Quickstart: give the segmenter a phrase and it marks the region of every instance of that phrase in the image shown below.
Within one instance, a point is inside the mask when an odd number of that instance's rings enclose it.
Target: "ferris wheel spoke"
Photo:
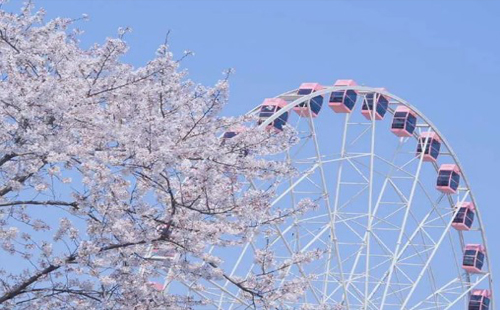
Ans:
[[[199,296],[206,302],[208,302],[214,305],[215,307],[215,304],[213,298],[209,297],[206,293],[199,290],[193,289],[193,284],[188,284],[181,280],[182,281],[178,281],[179,284],[184,287],[187,288],[188,292],[188,296],[192,294],[198,295]]]
[[[461,282],[459,278],[455,278],[450,281],[441,287],[433,291],[429,296],[418,303],[409,310],[415,310],[422,306],[426,307],[430,303],[433,298],[434,300],[434,304],[436,308],[441,308],[444,306],[449,305],[451,301],[447,298],[446,293],[454,292],[457,288],[453,286]],[[445,304],[438,299],[444,299]]]
[[[296,158],[300,152],[302,152],[308,145],[311,139],[311,137],[309,134],[302,142],[300,146],[295,150],[293,154],[290,154],[290,158]],[[297,163],[301,163],[300,160],[299,162],[295,162]],[[290,150],[287,150],[287,152],[290,152]]]
[[[308,277],[300,263],[297,263],[296,265],[301,275],[305,279],[306,279],[307,284],[317,302],[321,303],[320,299],[314,287]],[[294,253],[288,242],[284,236],[279,226],[277,225],[273,225],[284,245],[289,254],[293,257]]]
[[[426,223],[429,217],[433,214],[434,210],[431,210],[426,214],[418,228],[413,232],[411,236],[407,238],[407,242],[405,243],[401,249],[400,254],[396,253],[394,254],[398,261],[401,259],[402,253],[405,253],[406,249],[411,246],[412,242],[425,223]],[[373,297],[384,282],[387,284],[386,278],[387,278],[389,274],[388,270],[381,278],[379,283],[377,284],[368,297],[369,299]],[[397,264],[396,265],[395,263],[394,268],[399,268]]]
[[[410,258],[419,256],[421,254],[415,248],[416,254],[409,254],[403,258],[403,254],[406,253],[409,248],[414,248],[414,241],[417,235],[422,234],[422,232],[428,223],[433,223],[436,219],[430,217],[437,212],[436,204],[432,203],[433,207],[421,220],[415,220],[419,223],[417,227],[409,237],[405,237],[408,239],[399,252],[394,254],[396,258],[396,265],[394,265],[395,270],[401,270],[398,266],[401,262],[405,260],[409,260]],[[369,298],[371,298],[378,290],[385,280],[386,285],[389,285],[387,279],[389,272],[388,270],[381,279],[381,280],[371,293]],[[419,251],[422,252],[427,252],[431,249],[427,248],[423,251]],[[437,200],[437,204],[442,200],[442,196]],[[444,229],[447,227],[446,224],[441,228]],[[434,247],[436,243],[431,239]]]
[[[308,176],[315,172],[315,171],[319,166],[318,164],[314,164],[310,169],[304,172],[300,178],[299,178],[290,186],[282,193],[271,203],[271,207],[273,207],[274,206],[290,193],[302,182],[306,179],[308,178]]]
[[[296,206],[297,204],[297,198],[294,191],[295,187],[292,178],[288,178],[288,182],[290,190],[290,195],[292,206]],[[296,237],[295,244],[296,247],[300,246],[300,232],[298,228],[296,228],[295,233]],[[287,149],[286,154],[286,159],[289,164],[291,164],[292,160],[289,149]],[[295,223],[299,220],[298,216],[294,215],[294,223]]]
[[[371,123],[352,123],[348,125],[362,125],[367,127],[354,139],[353,140],[349,145],[349,147],[351,147],[353,146],[359,141],[369,132],[370,132],[371,127],[368,125],[371,125]]]
[[[407,305],[421,280],[424,275],[424,274],[432,261],[440,246],[444,239],[448,234],[449,229],[451,226],[453,219],[458,211],[458,209],[456,209],[449,221],[446,227],[442,233],[439,239],[435,245],[431,253],[428,257],[426,262],[421,271],[414,282],[412,287],[407,295],[406,299],[405,300],[402,305],[402,309],[404,309]]]
[[[457,251],[455,247],[455,242],[453,242],[450,229],[447,234],[451,248],[451,251],[453,255],[453,261],[454,261],[458,277],[461,281],[462,285],[462,289],[466,289],[464,282],[470,283],[470,274],[468,273],[463,274],[461,260],[463,256],[463,250],[465,246],[462,233],[460,231],[459,234],[460,249],[458,252],[461,256],[457,258]],[[450,215],[453,219],[453,208],[446,210],[445,209],[443,214],[439,208],[435,208],[435,209],[437,215],[436,220],[441,220],[441,228],[444,229],[448,219]],[[456,196],[459,197],[462,195],[462,198],[457,198],[457,203],[463,202],[470,195],[470,191],[468,189],[464,191],[459,190]],[[456,204],[448,195],[448,200],[450,205],[454,207]],[[433,224],[432,226],[432,221],[431,219],[425,227],[437,227]],[[432,240],[432,239],[424,228],[420,233],[425,232],[429,239]],[[432,268],[433,267],[429,266],[429,272],[430,276],[433,276]],[[432,284],[435,285],[434,279],[432,277]],[[465,280],[463,279],[465,276]]]
[[[368,185],[364,185],[358,192],[353,195],[344,203],[340,206],[338,207],[337,211],[339,214],[339,212],[347,207],[357,199],[366,191],[368,190]],[[341,183],[344,184],[345,186],[345,183]]]
[[[359,261],[366,243],[366,239],[369,232],[365,232],[364,236],[360,238],[363,242],[361,246],[357,252],[356,257],[351,269],[347,285],[348,289],[353,281],[358,264]],[[375,206],[374,214],[376,214],[381,202],[382,197],[386,189],[390,177],[394,171],[393,169],[387,174],[378,197],[377,202]],[[394,161],[398,153],[400,152],[402,145],[400,142],[392,157],[392,161]],[[368,220],[373,220],[375,217],[372,218]],[[366,294],[365,299],[372,299],[366,298]],[[355,165],[352,163],[353,167]]]
[[[393,180],[389,179],[389,183],[394,190],[400,198],[404,206],[408,205],[409,199],[400,191],[398,187]],[[371,299],[378,290],[388,275],[388,271],[381,279],[379,283],[375,287],[370,294],[368,298]],[[406,236],[405,229],[399,226],[400,236]],[[411,241],[404,245],[401,252],[404,252],[409,245],[411,245]],[[412,187],[412,192],[414,192],[416,184],[415,181],[419,179],[415,178]],[[395,213],[401,211],[401,207],[391,214],[390,213],[388,217],[392,216]],[[422,222],[425,223],[427,218],[432,213],[429,213]],[[388,289],[390,286],[388,280],[386,283],[386,289]],[[395,252],[393,257],[398,257],[398,253]],[[413,216],[410,208],[409,215]],[[400,204],[402,203],[394,202],[391,204]],[[412,240],[414,236],[413,236],[408,239]],[[387,290],[386,290],[385,295],[387,297]],[[394,268],[397,266],[391,266]],[[400,270],[399,266],[397,269]]]
[[[243,258],[246,254],[249,247],[250,243],[246,243],[242,251],[238,257],[229,275],[229,277],[233,277]],[[223,297],[224,296],[222,292],[220,296],[218,308],[220,309],[222,307]],[[226,288],[229,284],[230,283],[229,280],[226,280],[223,287]]]
[[[364,297],[363,309],[368,309],[368,305],[369,301],[367,297],[370,285],[370,281],[371,245],[372,225],[373,217],[373,187],[375,168],[374,170],[375,158],[375,149],[376,127],[376,113],[378,104],[379,96],[381,95],[375,94],[373,100],[373,105],[371,113],[371,128],[370,151],[369,178],[368,201],[367,221],[368,221],[366,232],[365,247],[365,270]]]
[[[348,162],[353,169],[363,178],[367,185],[369,184],[369,178],[365,176],[365,174],[354,164],[353,160],[352,160],[348,157],[346,157],[347,162]],[[372,155],[367,155],[370,156]],[[354,157],[357,158],[359,157]]]
[[[355,285],[352,285],[348,291],[348,293],[351,298],[351,306],[354,307],[358,307],[363,306],[364,302],[364,292]],[[370,299],[369,304],[369,308],[367,309],[377,309],[376,305]],[[364,276],[361,274],[354,278],[354,280],[362,280]]]
[[[381,310],[384,308],[385,303],[388,289],[390,285],[391,280],[393,271],[396,264],[396,259],[398,255],[400,246],[402,242],[403,236],[404,235],[409,214],[412,206],[415,193],[418,183],[418,178],[419,178],[423,162],[424,152],[421,153],[416,173],[413,182],[409,198],[403,197],[406,203],[406,208],[402,222],[401,227],[400,233],[397,240],[396,247],[394,250],[394,254],[393,259],[389,268],[388,280],[387,280],[380,306]],[[392,181],[391,183],[395,188],[395,185]]]
[[[357,252],[355,252],[353,253],[345,258],[344,260],[343,258],[343,263],[347,262],[348,261],[357,255]],[[343,288],[340,286],[339,285],[336,289],[332,290],[332,292],[328,295],[327,299],[331,299],[334,294],[339,290],[337,289]],[[350,283],[349,281],[352,279],[349,279],[347,283],[347,284],[351,284]],[[362,298],[361,294],[359,297]]]
[[[321,152],[317,138],[315,125],[309,105],[309,125],[313,140],[321,177],[321,183],[323,190],[323,196],[329,218],[330,240],[333,244],[334,255],[340,272],[340,281],[344,291],[344,297],[347,309],[349,309],[349,305],[345,283],[343,268],[339,246],[337,242],[335,223],[336,210],[332,209],[330,202],[330,197],[327,186],[325,173],[321,156]],[[322,295],[323,295],[322,301],[324,304],[327,294],[328,282],[332,260],[332,248],[330,248],[327,253],[326,272],[324,278]],[[346,123],[348,119],[348,116],[346,116]],[[341,158],[343,155],[341,150],[341,152]],[[346,132],[344,132],[345,137]]]
[[[248,302],[234,294],[234,293],[230,291],[225,287],[221,285],[215,281],[211,280],[208,280],[210,283],[219,289],[227,295],[232,297],[236,301],[243,305],[248,306],[246,307],[251,307],[251,303],[250,305]]]
[[[381,156],[378,156],[377,154],[375,155],[377,159],[383,162],[391,167],[397,171],[395,172],[401,172],[408,176],[409,177],[413,178],[416,176],[410,172],[406,170],[406,167],[410,165],[416,161],[421,159],[420,158],[420,157],[415,156],[404,164],[400,166],[396,165],[392,162],[388,160]]]
[[[271,203],[271,207],[275,205],[288,194],[292,194],[295,187],[299,185],[303,181],[319,167],[319,164],[314,164],[311,168],[304,173],[301,177],[292,184],[279,196]],[[247,252],[249,245],[253,245],[253,237],[251,237],[249,241],[244,245],[244,247],[232,269],[230,276],[234,275],[234,273],[239,266],[245,253]],[[250,267],[246,277],[250,275],[251,270],[256,266],[253,263]],[[293,224],[288,227],[281,233],[285,233],[293,227]],[[281,239],[278,237],[270,244],[272,245]],[[229,283],[227,279],[223,287],[226,288]],[[224,294],[221,293],[219,304],[220,305]],[[252,187],[257,188],[254,182],[251,181]]]

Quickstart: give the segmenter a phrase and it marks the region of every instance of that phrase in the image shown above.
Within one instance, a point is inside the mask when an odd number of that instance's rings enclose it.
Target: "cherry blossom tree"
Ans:
[[[159,47],[155,58],[138,69],[121,61],[128,48],[124,38],[126,30],[120,30],[118,36],[84,50],[80,46],[74,20],[61,18],[44,22],[44,12],[28,4],[17,14],[0,11],[0,127],[0,237],[1,241],[0,304],[3,308],[52,309],[80,308],[169,309],[189,309],[203,304],[205,300],[164,292],[151,282],[171,272],[177,280],[196,284],[205,279],[223,279],[236,286],[254,307],[274,308],[280,301],[296,299],[304,288],[304,281],[298,279],[279,287],[274,285],[282,270],[293,264],[314,259],[316,253],[305,253],[278,265],[271,251],[262,248],[254,257],[262,273],[252,273],[247,279],[233,278],[220,267],[221,259],[208,251],[212,247],[237,247],[268,226],[314,206],[309,200],[287,209],[271,209],[271,202],[275,180],[295,173],[290,166],[271,157],[295,143],[295,133],[288,126],[281,132],[265,131],[252,126],[231,139],[221,139],[221,134],[237,125],[256,123],[249,117],[221,117],[220,113],[228,99],[228,76],[210,88],[192,82],[165,44]],[[170,258],[168,265],[147,255],[152,251],[163,251]],[[251,180],[266,181],[271,185],[264,190],[251,187]]]

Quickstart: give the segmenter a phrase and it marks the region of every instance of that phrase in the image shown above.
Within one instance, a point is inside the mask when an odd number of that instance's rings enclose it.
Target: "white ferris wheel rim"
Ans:
[[[470,295],[473,289],[477,289],[476,285],[483,282],[487,278],[488,283],[491,294],[491,299],[490,310],[495,308],[493,293],[493,285],[492,266],[489,255],[485,231],[481,216],[480,210],[470,186],[464,170],[450,144],[433,123],[422,113],[408,102],[399,97],[380,88],[367,87],[363,86],[333,86],[315,91],[308,95],[299,96],[294,100],[287,100],[287,104],[274,114],[263,121],[257,128],[263,129],[272,123],[272,122],[283,114],[289,112],[295,107],[304,102],[307,102],[314,97],[331,93],[337,91],[353,90],[361,94],[374,93],[390,98],[388,106],[394,105],[405,106],[411,110],[424,124],[419,124],[421,127],[425,127],[439,136],[442,144],[446,147],[448,155],[460,169],[463,182],[460,186],[467,192],[463,199],[467,198],[474,204],[476,213],[477,225],[481,235],[482,243],[486,249],[485,256],[485,265],[488,269],[483,272],[483,276],[473,285],[471,285],[469,274],[465,274],[469,282],[468,288],[459,298],[455,298],[454,302],[444,309],[449,309],[454,305],[465,297]],[[227,290],[226,285],[222,286],[215,283],[211,283],[217,288],[221,290],[221,295],[218,304],[218,309],[222,309],[222,295],[229,295],[243,305],[248,305],[243,299]],[[413,286],[409,295],[403,304],[405,310],[406,306],[413,292],[428,266],[424,267],[420,275],[416,285]],[[298,89],[293,89],[275,97],[279,98],[288,94],[295,94]],[[260,104],[246,114],[249,115],[257,113],[261,106]],[[364,309],[368,309],[369,300],[364,300]],[[371,121],[374,129],[376,121],[372,114]],[[377,102],[375,102],[372,111],[369,113],[374,113]],[[435,251],[440,247],[441,239],[436,246]],[[433,163],[434,169],[438,170],[437,164]],[[348,280],[348,287],[352,282],[351,278]],[[345,290],[345,280],[341,279]],[[394,252],[395,261],[399,260]],[[195,293],[205,298],[205,296],[197,292]],[[387,290],[390,284],[386,284],[385,289]],[[389,277],[389,283],[392,272],[390,270]],[[344,293],[347,301],[347,290]],[[426,262],[430,264],[432,257]],[[340,274],[343,276],[344,272],[340,270]],[[163,287],[167,288],[167,281]],[[421,158],[419,166],[423,163]],[[366,277],[370,276],[368,270]],[[370,299],[370,297],[366,298],[367,294],[364,299]],[[420,304],[417,305],[410,309],[413,309]],[[411,135],[416,138],[415,134]],[[374,137],[372,137],[372,144],[373,142]],[[231,309],[233,308],[234,304],[232,304]],[[349,309],[348,303],[346,308]],[[185,283],[184,286],[189,287]],[[381,304],[384,305],[384,300]],[[391,265],[391,268],[395,267]]]
[[[489,255],[487,239],[479,207],[478,205],[464,169],[455,153],[446,138],[430,120],[421,112],[407,101],[381,88],[377,88],[364,86],[331,86],[315,91],[308,95],[304,95],[297,99],[291,102],[260,124],[259,128],[264,129],[276,119],[283,114],[290,111],[301,103],[320,95],[325,95],[337,91],[353,90],[358,92],[371,93],[375,93],[383,95],[395,101],[389,103],[389,105],[399,104],[407,107],[416,114],[416,116],[426,123],[430,129],[438,135],[445,146],[454,162],[460,169],[462,178],[469,193],[470,199],[476,208],[476,213],[483,244],[486,249],[485,255],[488,267],[488,276],[489,288],[491,292],[491,309],[495,309],[492,271],[491,262]],[[279,98],[286,94],[295,92],[299,89],[292,89],[273,98]],[[258,105],[247,113],[247,115],[257,112],[261,105]],[[434,164],[437,172],[438,167]],[[372,122],[377,121],[372,118]]]

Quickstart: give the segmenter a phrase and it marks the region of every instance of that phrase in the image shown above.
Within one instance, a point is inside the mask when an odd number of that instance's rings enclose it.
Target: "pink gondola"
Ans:
[[[425,145],[425,151],[423,157],[423,161],[436,162],[439,155],[441,144],[441,140],[437,134],[433,132],[425,132],[420,134],[418,142],[417,150],[416,155],[419,156],[424,148],[423,146]]]
[[[480,289],[476,290],[473,290],[471,295],[470,298],[468,306],[468,310],[489,310],[490,308],[491,291],[484,289]]]
[[[480,273],[484,263],[485,253],[485,249],[482,245],[476,244],[468,244],[465,248],[462,266],[463,269],[470,273]]]
[[[417,117],[416,113],[409,108],[405,106],[398,106],[395,111],[392,124],[391,126],[391,130],[396,136],[401,137],[407,137],[412,136],[414,131],[416,127]]]
[[[154,246],[152,250],[151,257],[151,259],[156,260],[171,260],[175,258],[175,251],[172,249],[167,249]]]
[[[280,98],[267,98],[261,105],[258,124],[262,124],[265,120],[272,116],[287,105],[286,101]],[[286,123],[288,119],[288,112],[285,112],[271,122],[266,128],[268,130],[273,130],[282,131],[283,127]]]
[[[469,231],[472,226],[475,214],[475,205],[471,202],[463,202],[456,205],[456,208],[458,208],[458,211],[453,220],[452,225],[456,230],[465,231]]]
[[[366,119],[371,120],[373,112],[375,115],[375,120],[382,120],[387,111],[389,102],[389,98],[379,93],[372,92],[366,94],[363,101],[362,110],[362,114]],[[380,91],[385,91],[385,88],[379,88]],[[376,104],[373,103],[376,101]],[[375,105],[375,112],[374,110]]]
[[[222,138],[225,140],[228,139],[230,139],[243,132],[246,131],[247,128],[243,126],[238,125],[230,128],[229,129],[229,130],[225,132]]]
[[[164,284],[156,282],[149,282],[148,285],[154,289],[161,292],[162,291],[164,290]]]
[[[228,140],[233,138],[241,133],[246,131],[247,129],[246,127],[239,125],[229,128],[229,130],[225,132],[222,138],[222,142],[221,145],[224,146]],[[241,156],[246,156],[249,154],[249,150],[245,148],[240,148],[240,152]]]
[[[299,116],[304,117],[317,117],[321,109],[323,102],[323,95],[319,95],[314,97],[309,100],[303,102],[294,107],[293,109]],[[304,96],[309,95],[317,91],[324,89],[324,87],[318,83],[302,83],[297,91],[297,95]]]
[[[342,90],[340,91],[335,91],[331,93],[328,105],[331,108],[337,113],[351,113],[357,100],[357,92],[353,90]],[[337,80],[333,86],[355,86],[358,84],[353,80]]]
[[[460,171],[457,165],[453,164],[442,164],[439,170],[436,187],[440,191],[447,194],[452,194],[456,193],[459,185],[460,179]]]

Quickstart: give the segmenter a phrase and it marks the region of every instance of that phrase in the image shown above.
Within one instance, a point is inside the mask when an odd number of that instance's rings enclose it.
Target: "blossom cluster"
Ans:
[[[8,308],[29,306],[33,309],[97,308],[160,309],[190,308],[204,303],[204,299],[161,292],[150,282],[172,271],[177,279],[203,290],[202,280],[226,279],[245,292],[244,296],[259,306],[271,305],[278,300],[293,300],[303,292],[305,279],[296,279],[276,290],[275,283],[283,269],[298,262],[314,259],[315,253],[303,254],[277,266],[272,252],[265,249],[257,253],[255,260],[262,268],[262,274],[253,274],[247,279],[232,278],[221,266],[223,260],[208,251],[213,247],[238,247],[268,226],[300,212],[312,204],[306,201],[286,210],[272,210],[273,182],[293,174],[294,170],[285,162],[271,159],[273,155],[284,151],[295,141],[293,129],[287,128],[280,133],[257,129],[254,125],[229,141],[221,141],[221,134],[236,125],[256,123],[252,117],[221,117],[220,113],[228,100],[228,79],[224,78],[211,88],[193,83],[165,44],[160,46],[155,57],[144,66],[136,68],[121,61],[128,48],[125,41],[126,29],[119,30],[119,35],[89,49],[81,49],[74,20],[61,18],[44,22],[44,10],[34,12],[30,2],[17,14],[0,10],[0,144],[0,240],[2,255],[12,256],[6,262],[19,261],[16,265],[2,263],[0,270],[0,304]],[[168,262],[149,259],[147,253],[153,248],[176,258]],[[254,179],[269,182],[270,188],[261,189],[250,186]]]

